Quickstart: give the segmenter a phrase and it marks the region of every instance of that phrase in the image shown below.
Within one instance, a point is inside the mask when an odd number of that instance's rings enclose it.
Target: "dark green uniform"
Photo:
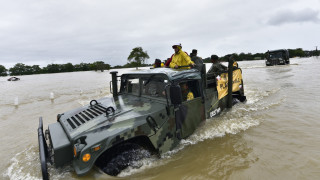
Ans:
[[[227,71],[227,67],[223,65],[218,62],[214,63],[212,63],[212,65],[208,72],[208,73],[212,73],[218,75],[226,71]]]

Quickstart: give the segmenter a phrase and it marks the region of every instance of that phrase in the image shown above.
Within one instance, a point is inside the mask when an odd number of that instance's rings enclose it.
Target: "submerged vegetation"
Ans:
[[[108,64],[102,61],[97,61],[93,63],[82,63],[73,65],[72,63],[60,64],[50,64],[42,68],[38,65],[33,65],[31,66],[20,63],[15,64],[14,67],[7,69],[2,65],[0,65],[0,76],[15,75],[27,75],[36,74],[57,73],[64,72],[87,71],[101,71],[108,70],[112,68],[116,69],[123,68],[127,68],[151,66],[150,64],[144,64],[145,60],[150,58],[146,51],[143,51],[142,47],[133,48],[128,58],[128,63],[124,65],[119,65],[112,67]],[[226,61],[230,55],[232,55],[237,61],[258,60],[262,60],[266,57],[265,53],[258,53],[254,54],[250,53],[243,53],[243,52],[239,54],[235,53],[231,54],[220,57],[220,61]],[[306,51],[301,48],[295,49],[288,49],[289,51],[290,58],[296,57],[300,57],[319,56],[319,51],[315,50],[311,51]],[[210,57],[208,57],[203,59],[205,63],[210,63]]]

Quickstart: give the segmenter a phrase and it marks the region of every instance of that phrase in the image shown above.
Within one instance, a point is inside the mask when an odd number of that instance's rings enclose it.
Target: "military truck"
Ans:
[[[116,72],[111,72],[112,79],[110,86],[112,97],[105,97],[98,100],[92,100],[88,105],[66,112],[57,115],[57,122],[48,125],[48,129],[43,132],[43,125],[42,118],[39,119],[38,135],[41,166],[43,179],[48,179],[47,162],[59,167],[71,163],[77,175],[83,175],[89,172],[94,165],[109,175],[115,176],[136,161],[153,154],[158,155],[173,149],[178,145],[181,140],[190,136],[201,123],[207,119],[216,116],[228,106],[230,107],[237,102],[245,100],[241,68],[233,67],[231,63],[229,73],[215,74],[207,74],[204,67],[200,72],[198,69],[178,70],[167,68],[159,68],[127,73],[118,76]],[[193,99],[186,99],[185,91],[193,93]],[[227,81],[228,76],[233,77],[233,81]]]
[[[280,65],[290,64],[289,55],[289,53],[287,49],[278,49],[280,50],[275,50],[269,51],[269,49],[267,53],[266,54],[266,64],[267,66]]]

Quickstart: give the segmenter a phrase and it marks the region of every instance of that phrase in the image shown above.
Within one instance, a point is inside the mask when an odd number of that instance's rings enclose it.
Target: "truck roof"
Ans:
[[[267,52],[276,52],[285,51],[289,51],[286,49],[278,49],[276,50],[270,50]]]
[[[180,69],[162,68],[156,68],[152,69],[142,70],[141,71],[126,73],[121,76],[126,76],[130,75],[137,76],[137,75],[146,76],[154,75],[165,76],[170,81],[189,80],[197,80],[201,79],[201,77],[200,72],[196,69],[186,69],[188,70],[182,69],[184,70]]]

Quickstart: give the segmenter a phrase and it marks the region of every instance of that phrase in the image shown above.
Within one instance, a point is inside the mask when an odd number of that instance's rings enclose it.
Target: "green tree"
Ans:
[[[48,64],[46,68],[45,68],[48,74],[49,73],[56,73],[60,72],[61,67],[60,66],[59,64],[49,64],[49,66]]]
[[[143,51],[142,47],[135,47],[137,48],[133,48],[130,54],[127,59],[128,59],[128,62],[135,62],[136,64],[136,68],[137,68],[143,64],[147,58],[148,60],[149,58],[149,54],[148,56],[147,51]]]
[[[33,65],[32,68],[32,74],[38,74],[42,73],[42,70],[39,65]]]
[[[290,58],[297,57],[304,57],[305,55],[305,54],[302,48],[299,48],[295,49],[288,49]]]
[[[74,70],[77,71],[89,71],[90,69],[89,64],[87,63],[82,63],[74,65]]]
[[[7,76],[7,69],[2,65],[0,65],[0,76]]]
[[[61,67],[60,72],[73,72],[74,68],[75,67],[71,64],[73,63],[68,63],[66,64],[62,64]]]
[[[32,66],[27,65],[26,64],[25,69],[24,75],[29,75],[33,74],[33,70]]]
[[[102,72],[105,70],[109,70],[110,69],[110,65],[108,64],[106,64],[102,61],[97,61],[92,64],[92,68],[95,68],[92,70],[98,71],[96,70],[100,70]]]
[[[117,65],[112,68],[114,69],[119,69],[124,67],[120,65],[119,65]]]
[[[228,62],[230,57],[232,56],[233,59],[237,61],[242,61],[240,60],[239,59],[239,55],[236,53],[232,53],[234,54],[229,54],[219,58],[219,61],[222,62]]]
[[[211,63],[211,57],[208,57],[202,60],[204,61],[202,62],[207,63]]]
[[[15,66],[9,69],[10,75],[23,75],[27,72],[27,68],[25,64],[21,63],[17,63],[16,65],[15,63]]]
[[[265,58],[265,54],[263,53],[257,53],[253,55],[253,59],[257,60],[261,60]]]
[[[296,51],[297,56],[302,57],[306,56],[305,55],[305,54],[302,48],[297,48]]]

